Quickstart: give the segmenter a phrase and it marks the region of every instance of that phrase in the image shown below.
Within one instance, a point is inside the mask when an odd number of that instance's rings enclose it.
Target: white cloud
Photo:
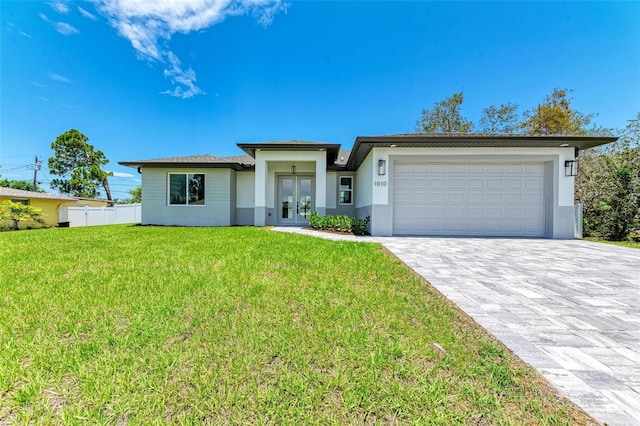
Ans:
[[[23,36],[28,38],[33,39],[33,38],[34,37],[29,34],[23,31],[19,31],[19,34]]]
[[[81,7],[78,6],[78,10],[80,14],[86,18],[93,20],[96,20],[96,16],[86,10]]]
[[[67,4],[65,2],[59,1],[54,1],[49,3],[48,3],[51,8],[57,12],[62,14],[66,14],[69,12],[69,8]]]
[[[40,83],[33,81],[31,81],[31,84],[37,87],[44,87],[44,85]]]
[[[73,81],[68,78],[59,74],[51,72],[50,71],[47,75],[49,79],[60,82],[66,83],[70,83]]]
[[[80,33],[76,28],[69,24],[64,22],[57,22],[51,21],[45,14],[41,13],[39,15],[42,20],[49,23],[53,26],[55,30],[64,35],[70,35]]]
[[[114,177],[130,178],[134,178],[136,176],[132,174],[119,172],[111,171]]]
[[[160,93],[183,98],[189,98],[206,92],[196,86],[196,72],[190,67],[184,69],[179,59],[167,45],[173,34],[179,33],[186,34],[204,29],[222,22],[229,16],[252,15],[262,25],[266,27],[271,24],[276,14],[281,11],[286,11],[287,5],[281,0],[162,0],[150,1],[128,0],[92,0],[96,5],[97,9],[108,18],[110,23],[121,36],[129,40],[136,51],[140,59],[163,63],[166,67],[163,75],[172,82],[174,88]]]
[[[55,29],[61,34],[66,35],[70,35],[79,33],[79,30],[67,23],[63,22],[57,22],[53,24]]]

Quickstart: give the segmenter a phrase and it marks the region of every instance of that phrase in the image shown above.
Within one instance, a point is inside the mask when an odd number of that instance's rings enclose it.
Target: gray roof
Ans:
[[[151,167],[167,166],[194,167],[199,167],[203,166],[212,167],[219,167],[232,168],[240,171],[245,165],[250,165],[247,163],[242,163],[232,159],[243,157],[245,156],[226,157],[228,158],[219,157],[209,154],[202,154],[200,155],[177,157],[170,157],[142,160],[118,162],[122,165],[132,167],[140,167],[144,166]]]
[[[55,194],[45,193],[36,192],[10,188],[0,187],[0,197],[6,197],[20,199],[48,199],[70,201],[76,201],[79,199],[77,197],[73,197]]]
[[[461,148],[478,147],[572,147],[578,150],[586,149],[616,141],[618,137],[612,137],[541,135],[468,133],[405,133],[376,136],[358,136],[354,144],[351,155],[347,163],[347,168],[353,170],[357,169],[373,147],[406,147],[413,148],[428,147],[432,148],[443,147]]]
[[[286,140],[237,144],[247,155],[219,157],[209,154],[180,157],[173,157],[121,162],[119,164],[132,167],[164,167],[168,166],[230,168],[237,170],[245,170],[255,165],[255,152],[259,150],[270,151],[327,151],[327,168],[333,170],[356,170],[373,147],[398,147],[421,148],[445,147],[456,148],[483,147],[571,147],[580,150],[594,147],[616,141],[615,137],[540,135],[468,133],[402,133],[376,136],[357,136],[352,151],[340,149],[340,144],[295,140]]]

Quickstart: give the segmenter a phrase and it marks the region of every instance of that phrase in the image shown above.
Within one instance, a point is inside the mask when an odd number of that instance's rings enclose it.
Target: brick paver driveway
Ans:
[[[459,306],[524,360],[534,367],[563,393],[600,421],[619,425],[640,424],[640,250],[578,240],[494,239],[470,238],[375,238]]]

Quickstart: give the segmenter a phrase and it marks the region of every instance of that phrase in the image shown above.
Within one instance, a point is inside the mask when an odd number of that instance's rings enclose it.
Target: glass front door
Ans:
[[[313,195],[314,191],[313,178],[308,176],[280,176],[278,188],[278,222],[285,224],[306,224],[314,208]]]

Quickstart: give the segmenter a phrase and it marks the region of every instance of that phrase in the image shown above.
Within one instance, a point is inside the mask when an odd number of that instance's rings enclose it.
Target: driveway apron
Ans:
[[[613,425],[640,425],[640,250],[579,240],[512,239],[502,238],[369,237],[356,237],[322,233],[298,228],[275,228],[280,231],[301,233],[337,240],[367,241],[381,243],[508,347],[518,356],[536,369],[563,394],[601,422]]]

